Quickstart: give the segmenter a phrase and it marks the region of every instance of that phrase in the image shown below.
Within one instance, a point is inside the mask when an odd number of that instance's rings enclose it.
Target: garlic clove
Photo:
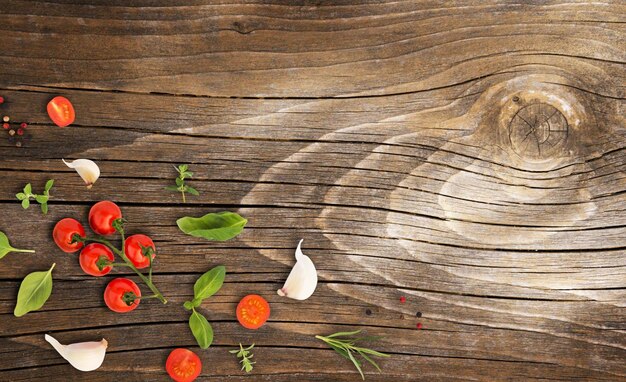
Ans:
[[[85,342],[66,345],[60,344],[56,339],[51,336],[46,334],[45,337],[46,341],[50,343],[64,359],[65,359],[75,368],[81,371],[91,371],[95,370],[101,366],[104,360],[108,343],[104,338],[98,342]]]
[[[301,250],[301,244],[303,240],[300,240],[295,253],[296,263],[292,269],[283,287],[277,291],[278,295],[287,297],[298,300],[306,300],[312,295],[316,288],[318,279],[315,266],[309,257],[303,254]]]
[[[70,168],[75,169],[87,185],[87,188],[90,189],[100,176],[100,170],[96,163],[88,159],[78,159],[71,162],[67,162],[63,159],[62,159],[65,164]]]

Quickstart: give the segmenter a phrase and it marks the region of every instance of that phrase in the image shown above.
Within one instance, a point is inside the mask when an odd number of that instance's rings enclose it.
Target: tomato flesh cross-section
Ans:
[[[241,325],[249,329],[258,329],[267,321],[270,315],[270,307],[267,301],[259,295],[252,294],[244,297],[238,304],[236,312],[237,318]]]

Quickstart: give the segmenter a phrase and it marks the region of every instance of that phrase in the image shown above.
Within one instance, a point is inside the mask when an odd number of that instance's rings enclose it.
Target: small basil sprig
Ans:
[[[188,165],[184,164],[173,168],[175,168],[179,175],[175,180],[176,186],[170,186],[166,187],[167,190],[177,192],[181,192],[183,201],[184,204],[186,200],[185,192],[188,192],[193,195],[199,196],[199,192],[194,188],[185,184],[185,179],[193,176],[192,172],[188,171]]]
[[[45,303],[51,295],[53,285],[52,278],[52,271],[56,264],[54,263],[48,271],[41,271],[31,273],[24,278],[19,288],[16,306],[14,310],[14,314],[16,317],[20,317],[31,311],[40,309]]]
[[[30,183],[26,184],[22,192],[16,194],[16,198],[21,201],[21,204],[24,209],[28,209],[30,205],[30,199],[32,198],[41,205],[41,211],[46,215],[48,211],[48,207],[47,203],[50,197],[49,192],[53,185],[55,180],[51,179],[46,182],[44,190],[42,195],[34,194],[32,192],[32,187]]]
[[[7,254],[11,252],[23,252],[32,253],[36,252],[34,250],[30,250],[18,249],[11,246],[9,242],[8,237],[1,230],[0,233],[0,259],[1,259]]]
[[[198,218],[188,217],[184,217],[177,220],[177,225],[182,232],[195,237],[200,237],[214,241],[226,241],[240,234],[248,220],[235,213],[229,212],[221,212],[219,213],[210,213]]]
[[[186,309],[192,311],[189,321],[190,328],[199,346],[203,349],[209,348],[213,340],[213,331],[211,325],[204,316],[194,309],[200,306],[203,300],[215,294],[222,287],[225,277],[225,266],[218,266],[203,274],[194,285],[194,298],[190,301],[186,301],[183,305]]]

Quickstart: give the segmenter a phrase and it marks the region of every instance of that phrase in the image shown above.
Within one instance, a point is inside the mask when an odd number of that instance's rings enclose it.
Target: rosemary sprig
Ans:
[[[179,175],[175,180],[177,186],[170,186],[166,187],[167,190],[177,192],[181,192],[183,201],[183,203],[186,203],[186,198],[185,193],[188,192],[193,195],[198,196],[199,192],[194,188],[185,184],[185,179],[193,177],[193,172],[188,171],[189,166],[185,164],[184,165],[174,166]]]
[[[339,332],[326,336],[317,335],[314,337],[324,342],[342,356],[351,361],[359,372],[363,380],[365,379],[362,369],[362,361],[358,360],[356,356],[357,354],[376,368],[380,373],[381,369],[371,357],[371,356],[384,357],[390,357],[390,355],[366,348],[356,346],[359,341],[364,341],[376,339],[378,337],[351,337],[358,334],[362,331],[360,330],[349,332]]]
[[[229,353],[236,354],[237,358],[242,358],[241,362],[242,366],[241,370],[245,370],[246,373],[248,373],[253,369],[253,365],[257,362],[251,362],[251,358],[255,355],[250,354],[251,349],[256,345],[253,344],[247,348],[243,348],[242,344],[240,342],[240,349],[230,350]]]

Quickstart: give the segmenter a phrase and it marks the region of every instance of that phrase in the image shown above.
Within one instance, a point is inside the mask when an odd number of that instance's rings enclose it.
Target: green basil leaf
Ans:
[[[177,186],[180,187],[183,185],[183,180],[180,178],[176,178],[175,181]]]
[[[187,186],[187,191],[191,194],[197,196],[199,196],[199,193],[195,188]]]
[[[16,198],[21,201],[22,199],[23,201],[26,197],[26,195],[25,194],[20,192],[16,194]]]
[[[18,249],[11,246],[9,242],[8,237],[4,233],[0,231],[0,259],[1,259],[7,254],[11,252],[26,252],[33,253],[36,251],[32,250],[28,250]]]
[[[235,213],[229,212],[222,212],[220,213],[209,213],[200,218],[184,217],[177,220],[177,224],[181,231],[191,236],[204,238],[208,240],[221,241],[225,241],[235,237],[241,232],[248,220]]]
[[[31,311],[40,309],[48,299],[51,294],[53,285],[52,278],[52,271],[56,264],[53,264],[48,271],[35,272],[31,273],[25,277],[20,286],[17,298],[17,303],[14,312],[15,317],[20,317]]]
[[[30,205],[30,202],[28,198],[23,200],[22,201],[21,206],[22,204],[23,209],[28,209]]]
[[[197,312],[198,311],[193,310],[189,320],[189,325],[192,332],[198,344],[202,349],[206,349],[212,344],[213,340],[213,331],[211,326],[205,317]]]
[[[31,194],[32,192],[32,187],[30,183],[28,183],[24,188],[24,190],[23,190],[25,194]]]
[[[196,282],[194,285],[194,299],[191,303],[198,307],[201,301],[213,295],[221,288],[225,278],[225,266],[218,266],[203,274]]]
[[[53,187],[54,183],[54,179],[51,179],[46,182],[44,190],[47,191],[48,191]]]
[[[49,197],[44,195],[36,195],[35,198],[36,202],[40,204],[46,203],[48,201]]]

